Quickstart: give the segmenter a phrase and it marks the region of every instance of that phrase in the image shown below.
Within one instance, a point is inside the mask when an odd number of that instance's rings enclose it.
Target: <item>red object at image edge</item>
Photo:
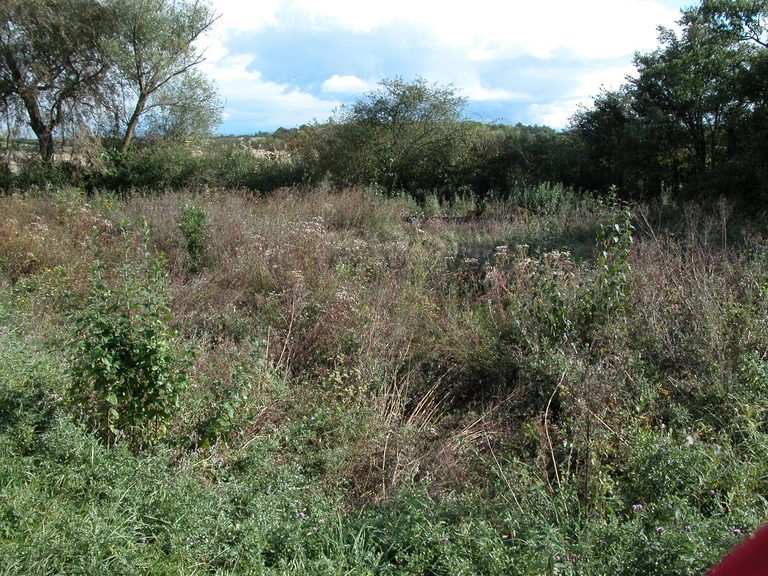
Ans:
[[[766,524],[751,537],[743,542],[707,574],[707,576],[768,576],[768,524]]]

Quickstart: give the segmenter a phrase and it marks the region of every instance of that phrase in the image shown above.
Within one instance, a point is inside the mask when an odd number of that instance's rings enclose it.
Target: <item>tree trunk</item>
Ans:
[[[24,95],[22,98],[30,118],[30,125],[38,140],[41,158],[45,163],[52,164],[54,159],[54,148],[53,127],[45,122],[36,99],[30,95]]]
[[[141,94],[137,102],[133,113],[128,123],[121,146],[121,151],[125,152],[128,148],[132,139],[140,117],[144,110],[149,96],[148,94]]]
[[[17,88],[17,92],[22,101],[29,116],[30,126],[38,139],[41,158],[45,163],[52,164],[54,159],[54,147],[53,132],[54,124],[47,124],[41,111],[37,98],[37,89],[27,86],[16,62],[9,54],[5,54],[5,59]]]

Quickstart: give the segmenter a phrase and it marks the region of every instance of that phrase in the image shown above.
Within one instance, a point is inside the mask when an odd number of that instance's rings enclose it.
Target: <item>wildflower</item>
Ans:
[[[319,524],[323,524],[326,522],[322,519],[321,519],[319,520],[318,521]]]
[[[714,496],[715,494],[715,490],[713,489],[714,490],[710,490],[710,495]]]
[[[443,538],[444,543],[445,542],[448,542],[449,540],[449,536],[448,538],[447,536]]]
[[[734,534],[739,535],[741,534],[741,530],[739,529],[734,529],[733,532]]]
[[[693,526],[689,525],[687,526],[686,527],[686,531],[690,532],[692,531],[692,527]]]
[[[665,529],[662,527],[658,527],[656,530],[656,532],[660,534],[664,532]]]
[[[636,504],[632,506],[632,508],[634,511],[638,511],[643,509],[643,505],[641,504]]]
[[[303,512],[299,512],[299,516],[300,518],[304,518],[305,517],[305,513]]]

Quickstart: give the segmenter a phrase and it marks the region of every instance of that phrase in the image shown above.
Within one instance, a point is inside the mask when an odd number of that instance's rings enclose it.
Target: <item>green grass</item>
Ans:
[[[423,219],[418,204],[365,189],[288,189],[268,198],[217,192],[84,198],[78,191],[0,197],[0,574],[623,574],[699,574],[768,518],[768,441],[763,423],[768,409],[768,327],[763,316],[768,297],[768,260],[761,221],[692,206],[630,206],[635,242],[620,241],[615,255],[605,227],[626,229],[620,208],[564,193],[544,211],[541,202],[558,189],[538,189],[519,196],[533,205],[490,201],[481,219]],[[93,252],[85,243],[96,226],[105,271],[120,264],[124,250],[120,222],[140,228],[140,217],[148,221],[150,250],[164,255],[173,328],[194,356],[179,404],[150,448],[119,441],[109,448],[68,398],[78,348],[67,343],[71,306],[88,298]],[[207,233],[199,235],[196,264],[179,221],[190,205],[205,215]],[[436,202],[429,210],[448,216],[461,208]]]

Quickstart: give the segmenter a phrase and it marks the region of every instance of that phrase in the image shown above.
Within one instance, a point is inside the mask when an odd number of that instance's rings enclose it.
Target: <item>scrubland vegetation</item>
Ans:
[[[765,3],[706,0],[681,16],[682,35],[662,29],[659,50],[635,57],[638,76],[575,115],[567,129],[469,122],[458,89],[395,77],[322,123],[240,138],[206,138],[221,111],[212,86],[193,68],[201,60],[192,43],[216,18],[206,3],[71,0],[31,3],[14,0],[0,10],[0,106],[6,125],[0,165],[0,574],[436,574],[699,575],[768,518],[768,222],[765,209]],[[147,87],[140,77],[150,69],[173,80]],[[166,44],[167,30],[184,23],[190,34]],[[33,128],[39,149],[23,139],[25,122]],[[69,32],[93,25],[85,36]]]
[[[0,563],[5,574],[96,573],[699,574],[766,518],[767,303],[768,263],[762,220],[733,212],[728,202],[627,204],[556,190],[520,193],[517,201],[489,201],[481,218],[462,217],[477,206],[470,196],[451,204],[383,195],[375,189],[288,188],[266,198],[230,191],[176,192],[120,198],[65,189],[0,197],[0,262],[2,266],[0,372]]]

